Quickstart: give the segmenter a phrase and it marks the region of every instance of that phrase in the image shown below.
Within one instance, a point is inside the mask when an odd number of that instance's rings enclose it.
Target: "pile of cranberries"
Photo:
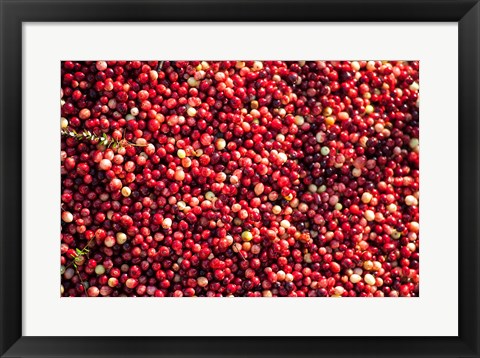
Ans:
[[[165,297],[200,296],[380,297],[419,296],[419,62],[395,61],[63,61],[61,65],[61,296],[146,296]]]

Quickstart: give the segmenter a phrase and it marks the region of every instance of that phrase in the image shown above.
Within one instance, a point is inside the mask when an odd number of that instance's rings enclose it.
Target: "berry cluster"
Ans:
[[[401,61],[63,61],[61,67],[61,296],[174,296],[225,296],[268,297],[275,296],[410,297],[419,296],[419,62]]]

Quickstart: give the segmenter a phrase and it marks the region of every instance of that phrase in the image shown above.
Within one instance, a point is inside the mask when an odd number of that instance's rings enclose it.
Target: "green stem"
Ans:
[[[77,267],[76,265],[75,268],[75,269],[80,281],[81,281],[82,286],[84,287],[85,294],[88,298],[87,288],[85,283],[82,279]]]
[[[79,256],[83,256],[84,255],[88,253],[84,250],[88,248],[90,243],[94,240],[95,237],[91,238],[93,239],[90,239],[83,249],[80,251]],[[66,266],[64,267],[67,268],[71,266],[71,265],[75,263],[75,258]]]

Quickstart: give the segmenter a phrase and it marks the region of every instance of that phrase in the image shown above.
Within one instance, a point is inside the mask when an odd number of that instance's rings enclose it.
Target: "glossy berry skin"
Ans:
[[[227,61],[63,61],[61,67],[61,214],[61,292],[62,296],[117,297],[418,297],[420,280],[419,113],[420,94],[419,61],[265,61],[249,60]]]

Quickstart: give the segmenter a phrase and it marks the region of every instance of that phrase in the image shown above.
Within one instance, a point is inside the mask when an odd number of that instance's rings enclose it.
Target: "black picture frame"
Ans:
[[[123,357],[146,356],[173,357],[264,357],[313,357],[347,356],[358,357],[379,356],[394,357],[407,356],[480,357],[479,331],[480,278],[479,271],[479,207],[480,159],[479,154],[480,76],[480,5],[478,0],[356,0],[234,0],[230,1],[212,0],[127,0],[121,1],[95,0],[0,0],[1,24],[0,101],[0,201],[0,351],[1,357]],[[459,277],[459,333],[458,337],[178,337],[40,337],[22,336],[22,240],[22,148],[22,22],[71,22],[86,22],[107,21],[247,21],[402,21],[440,21],[459,22]],[[389,325],[389,320],[401,319],[391,312],[379,323]],[[439,295],[449,289],[447,284],[438,288]],[[448,91],[448,77],[445,84]]]

